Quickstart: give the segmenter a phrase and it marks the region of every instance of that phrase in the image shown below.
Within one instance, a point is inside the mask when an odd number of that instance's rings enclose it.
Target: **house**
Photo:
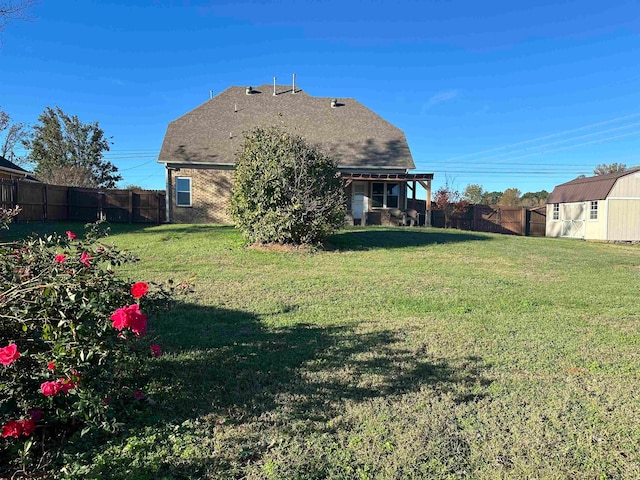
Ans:
[[[11,180],[16,179],[23,179],[33,181],[37,181],[30,172],[24,169],[10,161],[4,157],[0,155],[0,179],[7,179]]]
[[[555,237],[565,237],[595,240],[618,241],[640,241],[640,166],[626,171],[591,177],[579,178],[555,187],[547,201],[547,211],[546,236]]]
[[[429,222],[432,173],[408,173],[416,167],[403,132],[354,99],[338,99],[315,97],[296,87],[295,78],[292,86],[266,84],[256,87],[232,86],[168,125],[158,160],[165,165],[168,221],[178,223],[231,223],[226,209],[231,192],[235,159],[244,142],[244,133],[259,127],[277,127],[301,137],[337,159],[339,170],[345,180],[349,201],[348,208],[356,223],[383,223],[391,221],[398,210],[416,209]],[[418,199],[416,194],[418,183],[426,190],[426,199]]]

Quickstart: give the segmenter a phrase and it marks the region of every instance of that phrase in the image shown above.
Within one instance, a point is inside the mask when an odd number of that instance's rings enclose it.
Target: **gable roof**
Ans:
[[[618,179],[627,175],[640,171],[640,167],[634,167],[623,172],[619,172],[603,175],[581,178],[577,178],[569,182],[556,186],[547,200],[547,204],[560,203],[569,203],[574,202],[602,200],[606,198]]]
[[[24,174],[28,174],[31,173],[21,167],[8,160],[4,157],[0,155],[0,170],[10,171],[11,173]]]
[[[266,84],[253,88],[253,94],[246,94],[246,87],[233,86],[169,124],[158,159],[159,163],[214,165],[232,165],[244,142],[244,133],[259,127],[277,127],[303,137],[307,142],[319,146],[324,153],[336,157],[340,167],[400,169],[416,168],[403,132],[354,99],[339,99],[336,108],[331,107],[333,98],[314,97],[297,88],[294,95],[290,86],[276,86],[277,95],[273,96],[273,85]]]

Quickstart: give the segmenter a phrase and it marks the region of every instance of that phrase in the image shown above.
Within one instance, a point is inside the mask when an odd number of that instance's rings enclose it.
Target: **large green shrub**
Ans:
[[[274,128],[266,129],[259,128],[245,135],[244,148],[238,156],[234,176],[234,184],[229,211],[237,226],[249,241],[254,243],[307,244],[318,244],[343,225],[346,201],[343,184],[338,174],[336,161],[308,144],[300,137],[286,133]]]
[[[0,245],[0,457],[0,478],[22,469],[25,476],[35,465],[52,464],[69,436],[83,435],[91,430],[113,432],[121,427],[123,418],[144,398],[145,359],[161,354],[158,345],[150,345],[146,313],[165,306],[170,294],[165,288],[151,289],[146,282],[128,282],[115,275],[114,269],[126,262],[137,261],[132,255],[98,242],[99,230],[94,224],[82,240],[69,230],[66,235],[34,236],[26,240]]]

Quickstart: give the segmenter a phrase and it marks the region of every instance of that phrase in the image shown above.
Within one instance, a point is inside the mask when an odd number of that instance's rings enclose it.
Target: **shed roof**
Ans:
[[[415,167],[404,133],[399,129],[354,99],[338,99],[336,106],[332,107],[332,98],[314,97],[299,89],[294,95],[290,86],[277,86],[273,96],[273,85],[266,84],[252,89],[253,94],[246,94],[246,87],[232,86],[198,107],[173,121],[168,126],[158,160],[160,163],[214,165],[234,165],[236,153],[243,147],[245,133],[257,127],[276,127],[301,136],[308,142],[318,146],[327,154],[337,158],[339,167],[374,168],[407,170]]]
[[[569,182],[556,186],[547,200],[547,204],[564,203],[570,203],[574,202],[602,200],[606,198],[618,179],[627,175],[640,171],[640,167],[634,167],[623,172],[619,172],[603,175],[581,178],[577,178]]]

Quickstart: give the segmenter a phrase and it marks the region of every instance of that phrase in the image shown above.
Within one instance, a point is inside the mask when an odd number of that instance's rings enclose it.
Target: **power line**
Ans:
[[[557,137],[576,132],[590,129],[596,127],[618,122],[632,118],[636,118],[640,116],[640,113],[633,114],[619,117],[609,120],[559,132],[511,144],[509,144],[473,153],[466,154],[459,156],[450,158],[442,161],[448,162],[493,152],[508,148],[520,146],[539,141]]]

